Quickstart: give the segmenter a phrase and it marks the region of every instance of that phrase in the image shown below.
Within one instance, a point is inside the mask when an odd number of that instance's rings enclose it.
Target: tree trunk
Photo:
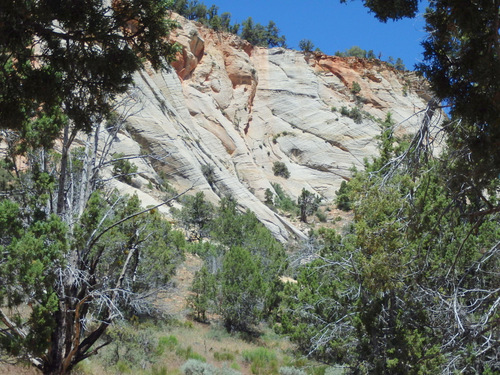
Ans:
[[[64,212],[65,200],[66,195],[64,194],[66,179],[66,172],[68,160],[69,144],[68,139],[69,141],[69,125],[66,125],[64,129],[61,158],[61,164],[59,176],[58,192],[57,201],[56,211],[59,216]]]
[[[56,327],[52,335],[52,345],[47,355],[47,359],[41,371],[45,374],[64,374],[62,366],[66,350],[68,333],[68,324],[72,324],[68,320],[66,303],[62,300],[59,305],[60,310],[56,312],[55,319]]]

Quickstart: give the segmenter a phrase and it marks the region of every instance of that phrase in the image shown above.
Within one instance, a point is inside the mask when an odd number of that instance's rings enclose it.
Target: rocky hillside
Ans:
[[[278,216],[263,203],[266,189],[273,189],[271,183],[278,183],[295,199],[303,188],[323,196],[326,202],[333,200],[342,180],[349,179],[351,166],[361,167],[363,159],[376,154],[376,137],[380,131],[378,121],[391,112],[397,124],[396,132],[411,132],[419,125],[430,96],[425,82],[413,73],[398,71],[379,61],[335,57],[280,48],[267,49],[253,46],[236,36],[207,29],[198,24],[179,18],[181,26],[174,37],[185,49],[169,72],[147,70],[137,74],[134,86],[121,109],[127,115],[126,126],[115,143],[116,151],[128,154],[155,154],[157,158],[137,160],[140,175],[134,179],[133,187],[119,183],[119,188],[126,192],[137,191],[144,204],[153,204],[159,197],[152,188],[158,180],[158,175],[161,171],[178,191],[193,186],[192,192],[203,191],[209,200],[216,202],[220,196],[228,194],[235,196],[243,209],[250,208],[279,239],[287,239],[292,233],[302,236],[286,219]],[[273,175],[273,164],[278,161],[284,163],[291,175],[288,179]],[[213,171],[207,180],[207,170]]]

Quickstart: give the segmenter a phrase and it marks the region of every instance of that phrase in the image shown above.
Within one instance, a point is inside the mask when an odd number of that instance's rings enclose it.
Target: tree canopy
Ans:
[[[148,59],[155,68],[165,67],[174,56],[175,46],[165,40],[174,25],[167,17],[164,1],[133,0],[113,1],[86,1],[56,2],[47,0],[31,1],[3,1],[0,16],[0,114],[3,128],[22,130],[23,135],[33,140],[39,135],[39,142],[48,142],[56,136],[66,121],[70,121],[77,130],[88,130],[110,110],[110,100],[117,94],[124,92],[132,81],[132,74],[142,66],[142,59]]]
[[[454,0],[438,0],[430,2],[425,15],[427,37],[423,43],[424,51],[424,61],[417,65],[417,69],[425,74],[438,98],[450,107],[454,122],[445,127],[456,154],[476,170],[472,177],[478,188],[484,188],[492,178],[498,177],[500,170],[500,150],[499,146],[500,132],[500,5],[498,1],[484,0],[469,2]],[[382,22],[416,16],[418,9],[418,0],[364,0],[364,4]]]
[[[228,11],[218,15],[219,9],[215,4],[208,8],[205,4],[197,1],[175,0],[170,6],[171,9],[181,15],[191,20],[196,20],[217,31],[221,31],[230,32],[234,34],[238,34],[244,39],[256,46],[273,47],[286,47],[286,39],[284,35],[279,36],[279,30],[274,21],[269,21],[267,26],[254,22],[251,16],[242,22],[242,25],[238,24],[231,24],[231,15]]]

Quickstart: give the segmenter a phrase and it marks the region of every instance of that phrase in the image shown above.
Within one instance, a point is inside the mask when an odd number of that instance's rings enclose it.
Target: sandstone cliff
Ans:
[[[266,189],[273,189],[271,183],[278,183],[295,199],[303,188],[321,195],[326,202],[335,200],[335,192],[343,179],[349,179],[351,166],[361,167],[363,159],[376,154],[376,137],[380,131],[377,119],[383,119],[389,111],[397,123],[396,132],[410,132],[418,127],[430,96],[424,81],[412,73],[398,71],[377,60],[365,60],[310,54],[279,48],[267,49],[253,46],[234,35],[215,32],[179,17],[180,27],[174,37],[185,48],[170,72],[146,70],[137,75],[125,107],[128,114],[126,130],[119,134],[115,147],[117,152],[156,154],[158,159],[137,161],[142,176],[135,179],[136,190],[145,204],[157,202],[153,191],[147,188],[147,181],[157,182],[158,173],[165,173],[171,183],[179,190],[194,186],[193,192],[202,190],[208,199],[214,202],[226,193],[236,197],[242,209],[251,209],[278,238],[285,239],[292,233],[300,236],[299,232],[262,203]],[[274,176],[272,168],[275,161],[284,162],[291,174],[289,179]],[[360,122],[340,113],[342,106],[349,110],[358,107],[363,116]],[[213,167],[213,180],[209,184],[202,171],[203,164]],[[352,93],[354,81],[362,89],[356,94]],[[119,184],[120,189],[130,193],[134,188]]]

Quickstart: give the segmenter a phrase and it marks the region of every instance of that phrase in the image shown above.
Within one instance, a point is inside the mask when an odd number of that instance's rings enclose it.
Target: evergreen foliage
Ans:
[[[125,156],[124,154],[114,154],[113,157],[113,175],[119,180],[124,182],[128,184],[132,184],[132,176],[138,171],[138,167],[130,162]]]
[[[3,306],[15,307],[27,303],[33,307],[29,316],[16,314],[8,316],[0,310],[2,320],[7,327],[0,336],[2,348],[17,356],[43,356],[57,344],[52,340],[57,330],[70,329],[61,324],[61,289],[65,277],[73,277],[76,283],[83,283],[78,291],[84,295],[88,287],[92,290],[85,299],[75,301],[74,317],[81,315],[101,322],[91,332],[95,334],[109,325],[110,316],[120,311],[124,315],[132,314],[139,315],[146,313],[150,307],[145,297],[151,289],[165,285],[172,273],[175,266],[182,258],[182,245],[172,232],[167,222],[161,220],[157,212],[122,221],[140,209],[138,197],[126,199],[115,196],[107,197],[108,201],[99,193],[95,193],[90,199],[86,208],[70,235],[67,225],[55,214],[45,216],[41,213],[35,219],[30,213],[32,206],[21,208],[12,200],[2,200],[1,204],[0,228],[10,230],[2,233],[0,280],[0,297]],[[74,274],[67,255],[74,253],[79,254],[88,274]],[[58,363],[47,362],[42,369],[50,374]],[[78,363],[86,353],[83,348],[81,353],[76,352],[72,363]],[[26,333],[13,340],[9,330]],[[83,342],[90,347],[92,334]],[[97,236],[100,228],[109,228]]]
[[[174,214],[180,221],[182,226],[188,230],[193,237],[200,239],[209,235],[214,215],[214,206],[205,200],[204,192],[199,192],[194,196],[186,196],[182,199],[183,207],[179,212],[174,210]]]
[[[338,51],[334,54],[337,56],[344,57],[348,57],[350,56],[360,58],[371,58],[367,56],[373,56],[373,51],[370,51],[370,53],[358,46],[352,46],[352,47],[348,49],[343,52]]]
[[[205,264],[196,275],[191,288],[194,294],[189,298],[188,303],[198,320],[207,321],[207,312],[216,312],[222,315],[228,330],[253,331],[260,319],[267,317],[278,304],[278,293],[281,289],[279,278],[286,267],[284,248],[258,220],[254,214],[249,211],[242,213],[238,211],[236,201],[228,196],[221,200],[218,208],[206,224],[211,230],[208,238],[211,242],[205,242],[197,245],[192,249],[205,260]],[[188,213],[193,211],[186,210],[187,221],[195,219],[189,218]],[[199,199],[204,196],[200,192]]]
[[[497,142],[500,137],[500,46],[498,2],[486,0],[465,3],[457,0],[438,0],[430,3],[425,13],[427,39],[423,42],[424,52],[424,62],[417,65],[417,69],[425,74],[438,98],[449,105],[454,121],[443,128],[450,138],[451,153],[474,170],[466,184],[471,190],[483,189],[500,174],[500,153]],[[398,0],[394,1],[376,0],[365,0],[364,4],[382,21],[407,17],[413,17],[418,13],[418,0]]]
[[[369,8],[375,15],[380,21],[385,22],[390,19],[394,20],[398,20],[404,18],[412,18],[416,16],[418,9],[418,0],[391,0],[387,1],[381,0],[363,0],[365,6]],[[348,0],[340,0],[341,3],[344,3]]]
[[[276,194],[274,198],[274,206],[277,208],[282,210],[286,212],[290,212],[298,215],[299,210],[294,200],[285,192],[280,184],[274,183],[273,182],[272,186]]]
[[[300,210],[300,220],[305,223],[307,223],[307,216],[312,214],[316,212],[322,199],[321,197],[315,195],[307,190],[303,188],[301,194],[298,198],[298,206]]]
[[[312,52],[314,48],[314,45],[312,41],[308,39],[301,39],[299,43],[299,49],[304,52]]]
[[[274,204],[274,195],[271,189],[267,188],[265,192],[265,204],[269,206],[273,206]]]
[[[345,211],[349,211],[352,209],[349,184],[344,180],[341,183],[339,190],[336,193],[337,196],[336,201],[337,207],[341,210]]]
[[[205,265],[200,269],[202,270],[196,272],[190,289],[193,294],[189,296],[187,300],[188,304],[195,314],[198,321],[205,322],[207,321],[207,312],[213,309],[211,305],[215,299],[216,293],[216,283],[215,276],[209,272]]]
[[[167,282],[175,265],[182,257],[183,239],[173,233],[155,210],[141,210],[137,197],[119,197],[112,191],[99,191],[102,181],[98,171],[109,163],[109,144],[103,145],[101,157],[97,156],[99,127],[107,120],[106,130],[113,134],[119,130],[119,120],[111,110],[117,95],[125,92],[131,83],[133,75],[147,59],[154,69],[168,68],[179,48],[165,38],[177,24],[168,18],[164,2],[151,0],[55,2],[54,1],[3,1],[0,16],[0,112],[2,134],[7,141],[6,163],[2,163],[2,184],[9,192],[2,201],[2,221],[10,217],[11,223],[3,222],[0,230],[11,229],[3,234],[0,246],[0,352],[28,361],[47,374],[66,374],[77,364],[97,351],[96,344],[117,317],[148,314],[152,311],[147,298]],[[115,172],[126,180],[135,168],[123,157],[115,165]],[[88,133],[86,148],[71,147],[78,132]],[[54,140],[62,134],[62,151],[58,155],[51,150]],[[25,166],[22,171],[16,168],[22,158]],[[11,217],[15,211],[18,219]]]
[[[316,259],[298,268],[297,284],[286,284],[279,316],[282,331],[288,333],[301,349],[331,363],[346,364],[353,372],[384,374],[452,373],[458,371],[469,373],[485,373],[498,371],[498,342],[489,341],[496,329],[499,275],[495,270],[500,266],[500,251],[498,247],[500,220],[495,212],[486,219],[465,215],[463,210],[475,212],[485,203],[473,200],[464,206],[448,189],[449,178],[453,175],[446,158],[439,160],[421,158],[417,170],[412,161],[411,174],[404,163],[396,163],[403,155],[400,145],[406,143],[393,137],[389,115],[381,137],[381,158],[367,164],[365,172],[359,172],[344,186],[351,206],[355,210],[354,222],[341,237],[329,230],[323,230],[319,236],[320,250]]]
[[[440,99],[451,103],[453,119],[445,125],[448,144],[441,159],[435,159],[415,142],[395,138],[390,113],[385,119],[379,139],[380,155],[339,189],[338,206],[354,210],[354,221],[341,236],[326,228],[310,238],[318,253],[308,253],[294,270],[298,283],[284,286],[278,279],[286,266],[284,250],[251,212],[240,213],[234,199],[223,198],[217,210],[204,201],[203,193],[187,199],[179,217],[187,228],[214,242],[191,245],[205,259],[205,265],[195,276],[190,304],[199,320],[206,320],[208,311],[221,313],[229,330],[253,331],[257,323],[275,312],[282,328],[304,351],[331,363],[345,364],[352,373],[408,374],[439,373],[499,373],[498,323],[500,250],[499,186],[500,162],[498,1],[432,1],[426,14],[428,38],[424,44],[426,61],[420,65]],[[123,338],[125,353],[138,342],[132,331],[106,330],[118,318],[152,314],[151,295],[165,286],[183,256],[184,237],[161,218],[156,209],[141,209],[137,196],[120,198],[114,191],[103,191],[99,169],[113,161],[97,160],[99,126],[105,121],[110,134],[120,129],[112,111],[113,99],[126,90],[145,59],[156,69],[166,68],[179,48],[165,38],[176,24],[167,18],[167,7],[218,30],[237,32],[240,25],[231,26],[229,14],[195,1],[158,1],[146,0],[61,2],[28,0],[3,2],[0,17],[0,117],[8,148],[6,160],[0,164],[0,290],[0,353],[27,360],[47,374],[65,374],[114,338]],[[416,15],[417,0],[363,1],[383,21]],[[248,18],[241,31],[254,45],[284,46],[285,41],[272,20],[266,28]],[[280,208],[298,206],[275,184],[275,196],[266,192],[266,200]],[[113,172],[124,179],[137,171],[127,159],[117,154]],[[303,219],[316,201],[305,189],[298,201]],[[85,149],[71,147],[78,131],[90,135]],[[259,358],[272,363],[272,355],[263,350],[247,357],[256,364]],[[352,47],[346,54],[373,59],[373,52]],[[361,110],[342,108],[341,113],[361,122]],[[56,155],[50,147],[62,132],[62,153]],[[289,173],[284,164],[273,167],[274,174],[288,178]],[[213,183],[213,168],[201,172]],[[187,348],[184,357],[203,358]],[[148,353],[152,353],[151,342],[141,337]],[[21,157],[26,166],[22,171],[16,168]],[[430,102],[432,111],[437,110],[437,101]],[[405,68],[398,58],[395,68]],[[304,43],[304,51],[313,49]]]
[[[162,1],[132,0],[111,6],[103,1],[67,2],[63,4],[31,0],[22,2],[5,2],[0,13],[0,54],[2,61],[0,72],[0,116],[2,120],[2,127],[20,130],[24,141],[36,142],[41,146],[49,146],[58,133],[69,121],[76,130],[90,131],[96,121],[110,111],[110,100],[117,94],[124,92],[132,81],[132,74],[142,66],[142,57],[150,60],[154,68],[165,67],[177,51],[177,47],[165,41],[165,37],[175,25],[166,15],[166,10]]]
[[[406,68],[402,59],[401,58],[397,58],[394,66],[397,70],[404,71],[406,70]]]
[[[221,293],[223,298],[220,309],[226,328],[230,331],[249,331],[251,326],[257,324],[260,320],[262,316],[265,292],[264,285],[260,270],[258,266],[254,261],[249,251],[239,246],[234,246],[225,255],[223,261],[223,266],[221,274]]]
[[[275,176],[279,176],[284,178],[287,179],[290,177],[290,173],[285,163],[277,161],[273,163],[273,172]]]
[[[213,188],[215,183],[216,179],[215,173],[214,166],[209,164],[203,164],[201,168],[202,173],[206,180],[209,185]]]
[[[285,36],[279,36],[279,30],[274,22],[270,21],[267,27],[264,26],[259,23],[254,23],[253,19],[249,16],[242,24],[242,28],[241,37],[249,42],[254,45],[268,47],[285,47]]]
[[[363,118],[363,114],[359,108],[357,107],[353,107],[350,109],[344,106],[342,106],[340,110],[340,114],[344,116],[346,116],[354,120],[355,123],[359,124],[362,122]]]
[[[375,54],[373,50],[365,50],[358,46],[352,46],[352,47],[342,52],[338,51],[335,52],[335,56],[344,57],[354,57],[362,59],[374,59],[376,58]],[[395,64],[394,60],[391,56],[387,59],[387,63],[391,66],[393,66],[397,69],[402,71],[406,70],[402,59],[398,57]],[[378,59],[381,60],[381,53],[379,53]]]
[[[273,47],[286,47],[286,39],[284,35],[279,36],[279,30],[274,21],[269,21],[267,27],[259,23],[254,23],[253,19],[250,17],[243,21],[242,25],[236,24],[231,25],[231,13],[225,12],[220,15],[218,14],[219,8],[213,5],[209,8],[204,4],[197,1],[175,0],[169,8],[190,20],[196,20],[217,31],[223,31],[238,34],[244,39],[254,45],[272,48]],[[239,33],[241,26],[241,35]]]
[[[351,93],[355,94],[355,95],[359,93],[361,91],[361,87],[358,82],[353,81],[352,84],[351,89]]]

